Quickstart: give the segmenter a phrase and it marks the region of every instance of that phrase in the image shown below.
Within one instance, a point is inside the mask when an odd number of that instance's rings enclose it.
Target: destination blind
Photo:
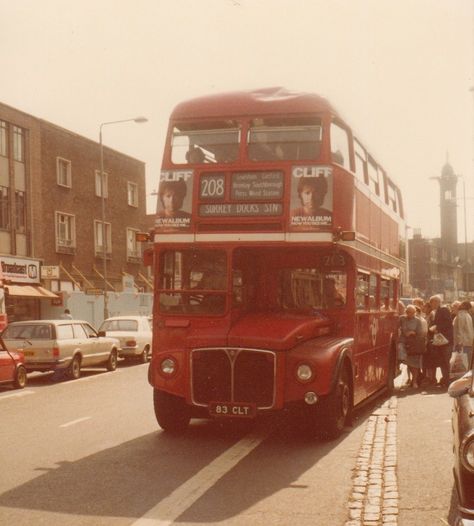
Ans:
[[[203,174],[200,179],[200,201],[208,201],[199,205],[199,213],[200,217],[225,216],[278,216],[282,214],[283,207],[281,202],[256,203],[255,201],[282,200],[283,196],[283,173],[278,171],[270,171],[268,172],[241,172],[231,174],[230,183],[230,191],[226,193],[226,181],[229,181],[224,173]],[[222,203],[216,203],[224,200],[227,194],[232,202]]]

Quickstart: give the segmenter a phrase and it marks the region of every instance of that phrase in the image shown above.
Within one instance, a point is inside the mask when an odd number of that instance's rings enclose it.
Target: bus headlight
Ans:
[[[474,471],[474,434],[464,439],[461,449],[461,459],[464,467],[470,471]]]
[[[162,361],[160,365],[162,373],[169,376],[175,373],[177,364],[175,360],[171,358],[167,358]]]
[[[311,367],[307,364],[300,364],[297,369],[296,373],[298,380],[302,382],[306,382],[310,381],[313,377],[313,371]]]

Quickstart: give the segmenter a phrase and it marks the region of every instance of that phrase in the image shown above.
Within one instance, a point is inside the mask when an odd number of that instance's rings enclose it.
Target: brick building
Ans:
[[[141,262],[141,247],[135,240],[135,232],[147,230],[150,222],[146,215],[145,166],[143,162],[104,146],[104,182],[100,170],[100,148],[99,144],[63,128],[0,103],[0,262],[4,271],[3,278],[9,281],[7,304],[14,319],[39,317],[42,298],[50,298],[53,292],[104,288],[103,268],[102,191],[104,191],[107,259],[107,290],[120,292],[124,278],[130,287],[131,279],[136,291],[149,289],[150,283]],[[19,269],[31,269],[31,277],[28,272]],[[21,273],[9,272],[16,269]]]

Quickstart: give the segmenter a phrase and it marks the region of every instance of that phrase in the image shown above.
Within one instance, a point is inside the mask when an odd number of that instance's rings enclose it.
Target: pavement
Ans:
[[[355,466],[348,508],[348,519],[344,526],[389,526],[454,525],[457,502],[452,473],[452,444],[451,415],[452,402],[445,388],[433,387],[428,389],[405,387],[406,370],[398,377],[394,394],[375,408],[368,419]]]

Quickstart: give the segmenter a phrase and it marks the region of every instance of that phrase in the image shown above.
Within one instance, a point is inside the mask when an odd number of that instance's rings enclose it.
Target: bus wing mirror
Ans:
[[[355,231],[345,231],[337,229],[333,234],[333,239],[335,242],[340,241],[354,241],[356,237],[356,235]]]

